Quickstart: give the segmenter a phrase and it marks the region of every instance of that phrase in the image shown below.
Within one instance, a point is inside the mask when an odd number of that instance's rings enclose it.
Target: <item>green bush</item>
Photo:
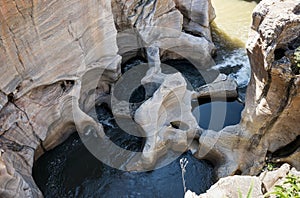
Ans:
[[[264,197],[268,197],[271,195],[276,195],[277,198],[300,198],[300,177],[289,174],[286,178],[283,184],[284,185],[277,185],[274,187],[274,191],[272,192],[267,193]]]

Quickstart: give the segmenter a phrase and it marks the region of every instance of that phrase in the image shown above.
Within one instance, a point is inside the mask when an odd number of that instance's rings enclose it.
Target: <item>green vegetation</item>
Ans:
[[[290,58],[292,65],[292,67],[291,68],[295,75],[296,73],[296,75],[300,74],[300,46],[298,47],[290,54]]]
[[[278,165],[272,162],[268,162],[266,168],[268,171],[272,171],[278,168]]]
[[[274,187],[274,191],[272,192],[267,193],[264,197],[269,197],[270,195],[274,195],[278,198],[300,198],[300,177],[289,174],[286,178],[286,179],[282,185],[277,185]]]

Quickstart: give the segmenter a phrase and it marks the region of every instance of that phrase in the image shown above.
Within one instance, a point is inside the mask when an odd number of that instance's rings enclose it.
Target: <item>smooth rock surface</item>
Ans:
[[[140,161],[133,163],[135,165],[127,168],[131,170],[138,170],[142,168],[150,168],[154,166],[159,158],[166,154],[169,149],[179,152],[185,152],[188,148],[192,141],[192,139],[200,129],[196,120],[191,111],[191,100],[192,92],[187,89],[185,80],[179,72],[174,74],[167,75],[158,90],[154,93],[153,97],[144,102],[137,110],[135,114],[135,120],[142,128],[145,134],[146,140],[142,155]]]
[[[236,82],[234,79],[230,78],[224,74],[220,74],[213,82],[202,86],[196,89],[196,93],[193,96],[200,99],[203,98],[211,98],[212,100],[217,99],[225,100],[228,99],[233,98],[233,99],[238,97],[237,89],[238,87]]]
[[[211,0],[175,0],[176,6],[180,11],[184,17],[183,22],[183,30],[187,32],[192,32],[194,35],[203,36],[210,41],[212,40],[210,27],[210,23],[214,20],[216,16],[215,15],[214,8],[212,7]]]
[[[1,150],[0,169],[0,197],[42,197],[31,176],[31,170],[34,159],[61,143],[74,131],[85,132],[86,129],[92,130],[100,136],[104,136],[102,126],[87,114],[93,108],[95,101],[101,101],[101,97],[106,97],[110,92],[110,87],[120,76],[121,54],[125,60],[136,55],[135,51],[141,47],[153,46],[163,48],[162,55],[171,58],[179,56],[169,51],[174,51],[184,57],[192,59],[200,66],[206,68],[210,67],[210,55],[214,49],[213,43],[208,39],[207,30],[203,31],[204,37],[198,37],[182,32],[183,26],[183,16],[173,0],[156,0],[149,3],[137,1],[109,0],[94,1],[90,0],[52,1],[16,1],[2,0],[0,4],[0,71],[1,75],[0,92],[0,144]],[[206,24],[205,29],[212,19],[209,12],[213,12],[210,2],[205,0],[203,4],[201,23]],[[192,9],[191,14],[198,12]]]

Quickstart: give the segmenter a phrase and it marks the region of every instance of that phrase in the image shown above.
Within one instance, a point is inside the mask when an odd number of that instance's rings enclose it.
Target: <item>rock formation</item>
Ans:
[[[206,97],[210,88],[218,96],[220,88],[218,81],[200,88],[197,93],[188,91],[181,75],[176,74],[160,77],[160,62],[155,59],[165,59],[186,58],[198,68],[206,69],[212,65],[211,55],[215,49],[210,36],[209,23],[214,19],[214,12],[209,0],[180,0],[126,1],[122,0],[80,1],[14,1],[2,0],[0,4],[0,70],[1,74],[0,93],[0,197],[43,197],[32,178],[31,173],[34,157],[38,157],[48,150],[53,148],[66,139],[75,129],[82,133],[97,133],[100,137],[104,136],[102,126],[87,114],[94,106],[95,101],[101,101],[102,96],[110,94],[114,83],[120,76],[120,63],[138,55],[147,57],[151,65],[151,55],[153,51],[154,65],[143,80],[144,85],[153,81],[162,87],[146,93],[153,98],[146,101],[136,112],[135,119],[148,135],[154,132],[148,129],[149,122],[143,113],[150,108],[159,128],[154,136],[147,137],[141,165],[149,163],[152,167],[159,156],[153,150],[165,151],[169,147],[181,151],[187,149],[187,142],[198,128],[190,112],[191,97]],[[198,158],[211,160],[215,165],[219,177],[240,173],[245,174],[257,174],[264,164],[267,153],[275,154],[287,145],[298,145],[299,139],[298,123],[300,107],[299,98],[299,69],[294,67],[293,53],[299,45],[300,23],[300,10],[299,1],[289,0],[284,1],[274,0],[270,1],[264,0],[254,11],[252,28],[247,48],[252,68],[252,78],[248,89],[246,105],[241,123],[235,126],[230,126],[219,132],[206,130],[199,133],[199,148],[196,154]],[[299,148],[295,147],[287,154],[277,157],[276,160],[284,159],[298,167]],[[179,120],[175,117],[183,104],[185,117]],[[235,94],[233,83],[227,80],[230,94]],[[175,101],[175,95],[184,101],[182,105]]]
[[[31,171],[35,155],[36,159],[46,151],[53,148],[66,139],[75,130],[83,132],[93,131],[103,136],[102,126],[96,122],[87,114],[93,107],[95,101],[111,91],[111,86],[120,76],[121,54],[123,58],[123,62],[136,55],[130,54],[140,48],[152,46],[162,49],[160,54],[166,58],[188,57],[198,66],[205,68],[209,67],[211,61],[210,56],[213,52],[214,46],[210,39],[209,22],[215,17],[209,0],[190,1],[156,0],[149,3],[145,1],[125,1],[121,0],[81,1],[14,1],[2,0],[0,4],[0,70],[1,74],[0,97],[0,145],[1,149],[0,162],[0,197],[43,197],[32,178]],[[202,10],[191,9],[193,4]],[[183,32],[183,30],[189,32],[196,31],[193,35]],[[130,43],[135,39],[136,43]]]
[[[235,174],[248,174],[255,175],[259,173],[266,161],[266,157],[272,158],[276,157],[276,161],[287,161],[293,164],[296,168],[300,169],[299,156],[299,138],[300,134],[299,127],[299,116],[300,106],[299,83],[300,78],[292,56],[291,55],[300,44],[300,2],[291,0],[281,1],[277,0],[267,1],[261,2],[254,11],[253,16],[253,21],[247,46],[248,55],[250,60],[252,71],[251,81],[247,90],[246,104],[243,112],[242,119],[239,125],[227,127],[220,132],[208,131],[204,131],[199,140],[200,146],[197,154],[198,158],[211,160],[216,166],[218,177],[222,177]],[[278,156],[280,150],[285,150],[285,153]]]
[[[189,190],[185,195],[185,198],[211,198],[228,197],[232,198],[245,197],[246,198],[251,188],[251,197],[259,198],[263,198],[263,195],[269,192],[274,192],[275,185],[280,185],[282,186],[287,176],[292,175],[300,177],[300,172],[293,168],[288,164],[283,164],[279,169],[269,171],[267,170],[263,172],[258,176],[231,176],[220,179],[217,183],[212,186],[207,192],[200,195],[199,196]]]
[[[288,54],[295,51],[296,48],[300,46],[300,0],[295,1],[289,0],[283,1],[262,1],[254,11],[253,16],[253,22],[247,46],[248,53],[252,69],[252,76],[249,87],[247,91],[247,98],[245,110],[241,124],[252,132],[251,143],[252,141],[251,149],[258,149],[274,153],[279,149],[298,139],[300,135],[299,129],[300,125],[297,120],[299,120],[300,102],[299,104],[300,94],[299,82],[300,82],[299,72],[295,72],[295,63]],[[299,162],[294,165],[300,170],[299,158],[293,159]]]
[[[167,75],[159,88],[154,94],[153,97],[142,104],[135,114],[135,121],[142,127],[145,134],[146,140],[141,160],[137,162],[133,170],[144,168],[150,168],[154,167],[156,162],[159,158],[167,153],[169,149],[182,153],[186,151],[191,143],[195,135],[200,129],[196,120],[191,111],[192,105],[191,107],[192,92],[187,89],[187,85],[185,80],[180,73]]]
[[[41,155],[44,151],[53,148],[67,138],[69,134],[75,130],[74,119],[84,127],[92,126],[102,133],[102,127],[85,113],[85,102],[87,93],[95,88],[99,82],[99,92],[108,91],[105,85],[114,82],[119,75],[121,58],[117,53],[116,32],[109,0],[95,2],[91,1],[46,1],[0,1],[0,22],[1,26],[0,39],[0,64],[1,80],[0,91],[1,95],[0,130],[0,145],[3,153],[1,154],[0,197],[42,197],[41,193],[36,186],[31,175],[31,171],[35,149],[37,155]],[[86,86],[85,79],[89,79],[93,87]]]
[[[203,99],[207,98],[216,99],[229,99],[231,98],[236,99],[238,96],[237,90],[238,86],[234,79],[230,78],[224,74],[221,74],[211,83],[206,84],[196,89],[194,94],[193,97],[196,98]]]
[[[132,1],[128,1],[112,0],[112,5],[116,27],[119,33],[118,38],[119,54],[122,55],[124,62],[133,57],[145,55],[144,48],[152,46],[160,48],[162,59],[186,58],[199,68],[209,68],[212,64],[211,54],[214,52],[215,48],[211,40],[209,23],[214,19],[214,12],[209,0],[183,1],[185,0],[168,0],[140,1],[136,0]],[[196,36],[183,32],[184,30],[195,33]]]

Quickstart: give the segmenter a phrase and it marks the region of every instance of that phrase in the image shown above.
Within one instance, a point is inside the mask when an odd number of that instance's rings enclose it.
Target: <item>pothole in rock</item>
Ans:
[[[184,192],[180,164],[179,160],[182,158],[187,158],[188,162],[186,169],[186,173],[184,177],[187,189],[194,191],[198,194],[203,193],[215,182],[212,165],[205,161],[194,158],[191,153],[184,153],[176,160],[164,167],[147,172],[127,172],[112,168],[104,164],[95,158],[86,148],[76,132],[64,142],[64,143],[40,157],[34,164],[33,171],[33,177],[46,198],[59,197],[150,197],[184,197]],[[137,151],[141,151],[143,144],[142,138],[123,133],[117,126],[107,105],[103,104],[97,107],[97,113],[99,122],[103,124],[107,136],[118,145],[129,150]],[[111,156],[112,160],[119,156]],[[174,126],[179,124],[174,122]]]
[[[202,100],[198,102],[201,104],[193,109],[193,114],[196,118],[198,122],[200,127],[204,129],[209,129],[211,130],[218,131],[222,130],[225,126],[235,125],[239,123],[241,119],[241,113],[244,108],[243,104],[236,100],[230,101],[212,101],[209,99],[205,100]]]
[[[154,93],[160,86],[160,84],[156,83],[147,83],[143,85],[141,85],[133,91],[129,99],[129,107],[131,116],[133,119],[136,110],[147,100],[152,97]],[[147,90],[149,91],[146,91]]]

